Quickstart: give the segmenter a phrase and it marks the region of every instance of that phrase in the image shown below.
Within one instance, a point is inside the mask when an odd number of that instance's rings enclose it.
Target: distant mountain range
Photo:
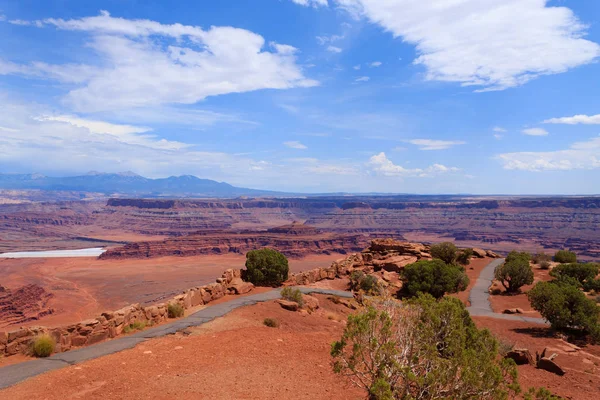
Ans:
[[[50,177],[39,174],[0,174],[0,189],[60,191],[75,191],[101,193],[109,195],[124,195],[138,197],[227,197],[250,196],[276,196],[284,193],[235,187],[227,183],[205,179],[201,179],[191,175],[178,176],[156,179],[145,178],[132,172],[112,173],[102,173],[94,171],[82,176],[64,177]]]

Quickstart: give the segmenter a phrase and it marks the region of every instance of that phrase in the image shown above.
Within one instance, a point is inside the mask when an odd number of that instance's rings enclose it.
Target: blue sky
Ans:
[[[130,170],[149,177],[189,174],[248,187],[286,191],[511,194],[600,194],[600,2],[583,0],[289,0],[152,1],[0,0],[0,171],[71,175],[94,170],[113,172]]]

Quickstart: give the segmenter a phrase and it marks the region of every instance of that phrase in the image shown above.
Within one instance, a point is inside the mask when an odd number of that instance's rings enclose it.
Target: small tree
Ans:
[[[534,288],[527,293],[528,298],[533,308],[539,312],[543,317],[549,321],[554,329],[563,330],[568,328],[581,330],[585,333],[594,333],[598,332],[598,318],[600,310],[594,302],[586,297],[584,293],[577,287],[564,281],[559,280],[550,282],[540,282],[536,284]]]
[[[552,260],[552,258],[551,256],[540,251],[532,256],[531,259],[534,264],[540,264],[544,262],[548,262]]]
[[[373,302],[369,307],[355,315],[349,316],[342,338],[332,344],[333,367],[335,372],[348,376],[354,384],[364,389],[372,400],[415,399],[505,399],[509,392],[519,390],[516,381],[516,368],[513,360],[501,360],[498,356],[498,343],[488,331],[477,329],[463,304],[457,299],[447,298],[437,301],[429,295],[422,295],[407,304],[388,299]]]
[[[249,251],[246,255],[246,271],[244,275],[244,279],[258,286],[270,286],[277,287],[287,280],[289,272],[288,259],[278,251],[267,248],[263,249]]]
[[[461,250],[457,255],[457,257],[456,261],[461,265],[466,266],[470,264],[470,259],[473,255],[474,253],[472,249],[469,248]]]
[[[381,294],[383,289],[379,283],[376,277],[371,275],[367,275],[362,271],[353,271],[350,276],[350,289],[353,291],[362,291],[368,295],[377,295]]]
[[[434,259],[439,259],[443,261],[447,264],[451,264],[455,263],[457,257],[458,249],[453,243],[449,242],[442,242],[444,243],[435,244],[430,247],[430,253]]]
[[[495,278],[502,283],[508,293],[515,293],[519,291],[521,287],[527,284],[532,284],[534,279],[534,274],[528,260],[521,256],[519,257],[514,257],[510,259],[507,257],[506,262],[497,267],[495,271]]]
[[[570,251],[564,250],[560,250],[555,253],[554,257],[554,261],[558,262],[559,263],[576,263],[577,261],[577,257],[575,253]]]
[[[583,287],[588,281],[593,281],[600,272],[600,265],[592,263],[583,264],[579,263],[572,263],[570,264],[562,264],[554,268],[550,273],[551,276],[559,279],[562,277],[569,277],[573,278],[579,282],[579,287]]]
[[[441,298],[447,293],[455,293],[465,290],[469,283],[469,279],[464,272],[464,268],[456,265],[449,265],[438,259],[432,260],[422,260],[406,266],[403,272],[403,294],[410,296],[414,296],[420,293],[427,293],[436,298]]]

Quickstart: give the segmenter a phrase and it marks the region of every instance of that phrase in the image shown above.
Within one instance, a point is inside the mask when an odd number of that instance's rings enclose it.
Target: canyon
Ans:
[[[109,248],[121,246],[160,247],[159,243],[189,236],[183,242],[197,241],[203,255],[213,240],[215,244],[213,253],[218,254],[229,250],[239,253],[246,245],[240,242],[244,236],[259,244],[285,247],[310,246],[309,242],[300,240],[302,235],[294,235],[297,244],[279,242],[277,228],[295,223],[318,229],[319,235],[310,232],[307,236],[334,242],[322,245],[334,247],[360,241],[359,235],[370,237],[391,236],[425,242],[451,240],[462,246],[483,247],[502,252],[518,249],[532,251],[568,248],[576,252],[584,259],[598,258],[600,251],[598,236],[600,229],[600,197],[551,197],[541,198],[449,196],[323,196],[300,198],[175,199],[122,199],[16,204],[0,204],[0,252],[105,246]],[[283,230],[280,235],[290,236]]]

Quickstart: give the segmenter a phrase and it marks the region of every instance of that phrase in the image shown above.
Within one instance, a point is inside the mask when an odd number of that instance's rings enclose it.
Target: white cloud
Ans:
[[[407,142],[414,145],[419,146],[419,150],[431,151],[432,150],[442,150],[450,148],[457,145],[462,145],[467,143],[463,141],[449,141],[443,140],[421,139],[415,139],[413,140],[408,140]]]
[[[563,170],[590,169],[596,169],[600,168],[600,136],[585,142],[578,142],[571,145],[570,149],[546,152],[519,152],[500,154],[497,158],[503,162],[504,169],[513,170],[540,171]]]
[[[328,5],[328,0],[290,0],[294,3],[299,5],[306,6],[318,7],[323,6],[327,7]]]
[[[495,139],[500,140],[504,137],[504,135],[496,133],[496,134],[493,135]]]
[[[600,45],[584,38],[587,27],[581,23],[570,9],[565,7],[547,7],[545,0],[364,0],[335,0],[338,4],[357,18],[364,17],[407,42],[416,46],[419,55],[414,62],[426,68],[426,79],[460,83],[466,86],[478,86],[484,90],[500,90],[521,85],[541,75],[561,73],[578,66],[590,63],[600,56]]]
[[[492,129],[495,132],[500,133],[504,133],[508,131],[504,128],[497,126]]]
[[[370,63],[370,66],[373,67],[380,67],[382,64],[382,62],[378,61],[377,61]]]
[[[434,164],[424,169],[417,168],[415,169],[408,169],[395,164],[390,160],[387,157],[384,152],[378,154],[371,157],[367,165],[374,172],[381,175],[391,177],[419,177],[423,178],[428,177],[433,177],[437,175],[454,172],[458,172],[460,169],[453,167],[449,167],[439,164]]]
[[[545,129],[541,128],[529,128],[527,129],[522,130],[522,131],[523,134],[531,136],[547,136],[549,133]]]
[[[343,39],[346,37],[343,35],[332,35],[330,36],[316,36],[317,41],[320,45],[324,45],[329,43],[333,43]]]
[[[143,134],[152,130],[151,128],[128,125],[113,124],[107,122],[80,118],[73,116],[44,116],[33,118],[39,121],[59,122],[86,129],[92,134],[101,135],[109,135],[121,142],[132,145],[139,145],[152,148],[167,150],[176,150],[185,148],[191,146],[189,144],[161,139],[156,139],[156,135]]]
[[[549,119],[544,121],[544,123],[551,124],[567,124],[571,125],[580,124],[586,124],[591,125],[596,124],[600,124],[600,114],[591,116],[585,115],[577,115],[570,117],[555,118]]]
[[[330,45],[330,46],[327,47],[327,51],[334,53],[341,53],[342,51],[342,49],[338,47]]]
[[[283,143],[286,147],[287,147],[295,149],[299,149],[302,150],[307,149],[307,146],[298,141],[287,141]]]
[[[42,21],[44,26],[53,26],[58,29],[85,32],[92,35],[88,46],[98,57],[98,66],[65,64],[57,65],[34,63],[23,65],[0,61],[0,74],[18,74],[27,76],[40,77],[76,84],[75,88],[68,93],[64,100],[77,111],[93,112],[122,109],[126,107],[145,107],[176,103],[183,104],[192,104],[211,96],[265,89],[283,89],[314,86],[319,83],[305,77],[302,70],[296,63],[295,48],[289,45],[270,43],[271,51],[265,50],[265,41],[263,37],[247,30],[230,27],[213,27],[205,31],[201,27],[178,24],[169,25],[147,20],[132,20],[112,17],[105,11],[98,16],[71,20],[47,19]]]
[[[361,76],[363,77],[359,77],[355,79],[355,82],[368,82],[370,79],[370,77],[366,76]]]
[[[359,70],[361,69],[361,65],[359,64],[360,65],[356,65],[352,68],[355,70]]]

